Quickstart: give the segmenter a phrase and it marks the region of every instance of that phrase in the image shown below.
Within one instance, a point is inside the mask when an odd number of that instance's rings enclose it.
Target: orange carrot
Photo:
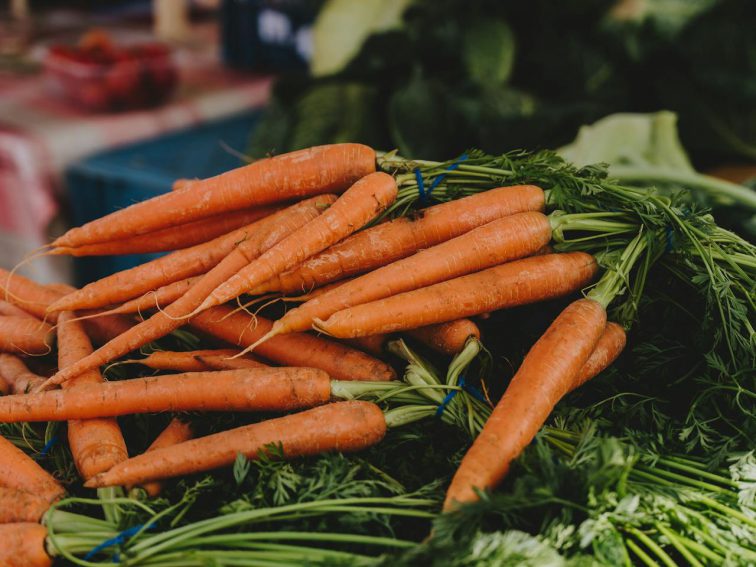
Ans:
[[[212,370],[229,370],[251,368],[260,368],[269,366],[263,363],[245,356],[240,356],[237,358],[232,358],[222,355],[200,355],[196,358]]]
[[[236,363],[244,365],[243,367],[265,367],[262,363],[248,357],[232,358],[241,352],[233,349],[216,349],[214,350],[201,350],[181,352],[163,351],[154,351],[145,358],[134,361],[156,370],[166,370],[182,372],[192,372],[213,370],[219,368],[214,368],[208,363],[226,359],[230,363]]]
[[[309,292],[298,295],[282,297],[282,300],[288,302],[299,302],[303,303],[312,300],[345,284],[355,279],[354,277],[342,279],[331,283],[329,283],[311,290]]]
[[[383,334],[381,335],[375,335],[350,339],[345,342],[365,352],[376,356],[380,356],[384,354],[384,345],[388,339],[388,335]]]
[[[261,284],[284,271],[302,263],[306,259],[322,251],[358,230],[383,211],[397,198],[397,186],[393,177],[380,171],[362,178],[341,195],[333,205],[321,215],[274,246],[214,290],[201,305],[194,314],[210,307],[224,303]]]
[[[86,319],[84,325],[87,334],[96,344],[103,344],[122,334],[135,325],[134,321],[122,315],[101,313],[97,310],[91,310],[77,313],[82,319]],[[65,284],[49,284],[47,288],[54,291],[57,295],[57,299],[76,291],[76,288]],[[96,318],[91,318],[94,313],[98,314]],[[53,313],[53,314],[57,320],[58,313]]]
[[[80,309],[89,309],[122,303],[173,282],[190,277],[206,273],[230,253],[239,243],[254,234],[259,223],[267,219],[263,219],[210,241],[168,254],[141,265],[116,273],[89,284],[57,301],[57,297],[50,301],[50,311]]]
[[[287,459],[335,451],[348,452],[359,451],[380,442],[385,435],[386,425],[385,419],[379,407],[369,402],[361,401],[344,401],[326,405],[291,415],[265,421],[192,440],[135,457],[90,480],[85,486],[94,487],[134,484],[195,473],[231,465],[240,453],[251,459],[258,458],[270,444],[281,444],[284,455]]]
[[[186,323],[186,315],[196,308],[211,291],[268,248],[283,240],[313,219],[320,215],[323,207],[335,201],[335,197],[331,195],[322,195],[301,202],[259,221],[255,232],[250,238],[239,243],[232,252],[199,280],[179,299],[163,310],[111,340],[93,353],[67,368],[61,370],[47,382],[46,386],[62,383],[80,373],[107,363],[152,341],[159,339]]]
[[[181,178],[174,181],[171,188],[171,191],[180,191],[187,188],[191,184],[199,179],[185,179]]]
[[[277,211],[280,207],[267,206],[230,212],[144,234],[127,237],[117,240],[75,247],[60,247],[51,249],[51,254],[68,255],[78,257],[108,255],[136,254],[178,250],[206,242],[232,231],[248,225]]]
[[[119,426],[115,419],[75,419],[68,422],[68,441],[75,464],[82,478],[86,480],[128,458],[127,448]],[[62,312],[59,317],[58,332],[58,353],[59,369],[67,368],[90,354],[93,350],[91,343],[85,332],[81,322],[72,320],[75,316],[70,312]],[[79,375],[63,385],[73,395],[77,395],[81,388],[105,383],[98,369],[94,369]]]
[[[601,304],[590,299],[581,299],[569,304],[530,350],[480,433],[467,452],[453,478],[445,499],[444,510],[449,510],[455,505],[478,500],[477,490],[485,490],[495,487],[508,472],[510,464],[532,440],[558,402],[575,384],[606,326],[606,311]]]
[[[17,306],[40,319],[45,319],[48,306],[58,299],[60,294],[27,278],[0,268],[0,298]],[[54,322],[57,317],[54,315],[46,318]]]
[[[453,355],[459,353],[464,347],[469,337],[474,337],[480,339],[481,334],[477,325],[469,319],[458,319],[458,320],[442,323],[407,331],[408,335],[435,350],[448,355]]]
[[[405,330],[453,320],[499,309],[541,301],[565,295],[575,291],[590,281],[597,271],[597,264],[591,255],[579,252],[531,257],[511,262],[424,288],[404,293],[339,311],[324,321],[317,321],[316,328],[338,338],[350,338]]]
[[[10,393],[11,387],[4,377],[0,374],[0,395],[6,395]]]
[[[315,319],[325,319],[341,310],[432,285],[516,259],[531,255],[551,240],[552,229],[548,218],[540,212],[524,212],[502,218],[474,229],[469,232],[359,277],[288,312],[279,320],[275,322],[272,331],[263,340],[278,334],[309,329]]]
[[[50,507],[50,501],[44,498],[25,491],[0,486],[0,524],[5,524],[17,522],[39,522],[44,514]]]
[[[299,266],[259,286],[250,292],[257,295],[273,291],[280,291],[288,294],[308,292],[327,283],[372,270],[453,238],[502,217],[526,211],[541,211],[544,207],[544,193],[540,188],[528,185],[498,188],[427,208],[407,217],[401,217],[357,233],[308,260]]]
[[[0,316],[5,316],[26,317],[35,318],[34,316],[13,304],[4,300],[0,300]]]
[[[65,492],[62,486],[33,460],[4,437],[0,436],[0,485],[7,487],[28,492],[46,499],[51,502],[62,496]],[[13,396],[8,396],[0,399],[8,399]]]
[[[180,298],[195,284],[200,280],[201,276],[196,276],[170,283],[155,290],[147,293],[139,297],[125,302],[119,306],[101,312],[98,316],[105,314],[126,314],[147,312],[159,308],[164,308]]]
[[[212,178],[189,183],[183,190],[170,192],[131,206],[71,230],[53,242],[54,246],[74,246],[114,240],[188,222],[229,211],[316,195],[343,191],[357,180],[375,170],[375,151],[361,144],[335,144],[310,148],[255,162]]]
[[[616,323],[612,322],[608,322],[595,347],[589,358],[583,367],[575,383],[571,389],[575,389],[579,387],[596,376],[614,362],[626,345],[626,334],[624,329]]]
[[[116,337],[121,335],[137,324],[131,319],[122,315],[112,314],[114,315],[101,316],[88,320],[82,321],[87,334],[95,344],[105,344]],[[77,316],[83,313],[77,312]]]
[[[10,392],[14,394],[21,394],[32,391],[41,385],[45,380],[45,378],[31,372],[20,358],[10,354],[0,353],[0,375],[8,385]]]
[[[145,453],[166,447],[170,447],[189,440],[193,438],[193,433],[191,425],[178,418],[173,418],[166,428],[160,434],[147,449]],[[153,482],[145,483],[142,487],[150,497],[155,497],[162,491],[162,484],[158,480]]]
[[[82,384],[69,388],[22,395],[0,397],[0,422],[80,420],[143,413],[169,411],[281,411],[312,406],[327,402],[330,397],[330,378],[324,371],[312,368],[262,368],[174,374],[108,382]]]
[[[288,366],[308,366],[322,369],[329,374],[332,379],[343,380],[381,381],[396,379],[396,374],[389,365],[360,351],[327,339],[303,333],[293,333],[274,338],[259,346],[257,353],[266,359]],[[190,324],[194,329],[211,335],[228,343],[242,347],[252,344],[272,328],[272,322],[259,316],[252,317],[242,312],[233,313],[229,307],[220,306],[204,312],[193,318]]]
[[[0,352],[7,352],[25,354],[45,354],[51,351],[54,340],[54,334],[50,325],[29,317],[0,316]]]
[[[0,566],[5,567],[52,567],[52,560],[46,550],[47,529],[40,524],[29,522],[19,522],[0,525]]]

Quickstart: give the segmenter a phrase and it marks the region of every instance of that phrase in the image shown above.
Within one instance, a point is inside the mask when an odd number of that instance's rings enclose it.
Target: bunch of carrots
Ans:
[[[365,145],[347,143],[312,148],[258,161],[209,179],[178,181],[173,191],[72,229],[53,242],[45,254],[91,255],[170,251],[167,255],[76,289],[60,285],[44,286],[10,272],[0,271],[0,422],[68,421],[68,443],[85,487],[141,486],[154,496],[165,479],[231,465],[239,453],[254,459],[271,444],[281,444],[286,459],[332,451],[358,451],[380,442],[391,423],[379,404],[349,396],[350,384],[364,393],[398,379],[396,371],[386,360],[386,342],[398,332],[446,355],[455,355],[481,333],[473,319],[498,310],[574,294],[591,286],[586,296],[571,303],[533,346],[459,467],[448,491],[445,510],[478,498],[478,492],[496,486],[563,396],[611,364],[626,344],[624,328],[607,320],[607,306],[623,291],[629,272],[646,252],[642,227],[598,213],[595,223],[584,215],[545,214],[547,195],[535,184],[497,187],[387,218],[386,211],[397,205],[397,176],[376,169],[376,153]],[[0,564],[13,564],[13,557],[27,557],[23,565],[45,565],[44,532],[30,527],[65,490],[16,448],[0,438],[0,503],[3,537],[19,543],[0,550]],[[144,454],[130,456],[115,417],[134,413],[183,411],[282,412],[282,416],[196,439],[189,425],[175,417]],[[550,245],[555,235],[574,229],[599,242],[607,235],[627,235],[627,243],[600,277],[597,257],[585,251],[555,253]],[[224,347],[185,352],[156,351],[145,357],[123,359],[184,326]],[[109,382],[102,377],[103,366],[133,362],[161,372],[154,376]],[[251,305],[268,301],[299,304],[274,322],[250,311]],[[57,351],[57,369],[34,373],[38,358]]]

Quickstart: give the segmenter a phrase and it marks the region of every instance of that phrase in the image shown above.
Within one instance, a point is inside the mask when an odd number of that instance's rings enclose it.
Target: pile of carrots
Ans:
[[[10,272],[0,271],[0,422],[67,420],[69,445],[86,487],[142,485],[152,496],[160,491],[159,480],[231,465],[239,452],[253,459],[271,443],[280,444],[287,458],[333,451],[357,451],[380,442],[387,428],[381,407],[366,401],[333,401],[331,380],[387,381],[397,379],[396,370],[384,359],[383,347],[391,333],[403,333],[448,356],[460,351],[470,336],[481,337],[473,318],[498,310],[576,293],[596,279],[597,261],[584,252],[552,253],[550,218],[544,214],[544,191],[532,185],[501,187],[426,208],[392,220],[374,223],[398,197],[393,175],[376,171],[376,152],[361,144],[338,144],[312,148],[258,161],[209,179],[177,181],[173,191],[72,229],[53,242],[46,253],[80,256],[166,251],[171,253],[77,289],[59,285],[43,286]],[[537,432],[560,397],[611,363],[625,346],[624,330],[607,321],[605,302],[589,297],[571,303],[532,348],[451,482],[445,509],[476,499],[477,491],[494,487]],[[0,438],[0,504],[0,520],[8,538],[14,521],[20,538],[64,490],[12,444]],[[190,410],[291,412],[280,417],[193,440],[191,426],[175,418],[145,454],[129,456],[115,416],[133,413]],[[184,326],[227,347],[190,352],[154,352],[146,358],[122,359]],[[165,374],[115,382],[104,381],[100,368],[115,363],[136,362]],[[275,322],[252,313],[240,302],[242,297],[300,303]],[[37,357],[57,351],[57,370],[32,373]],[[34,513],[19,514],[24,499],[35,500]]]

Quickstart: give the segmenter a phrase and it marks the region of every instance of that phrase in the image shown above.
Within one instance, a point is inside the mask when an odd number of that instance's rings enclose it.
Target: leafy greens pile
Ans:
[[[251,152],[254,157],[330,142],[359,141],[376,147],[397,148],[404,154],[449,158],[472,146],[496,154],[519,148],[554,148],[571,140],[580,125],[590,123],[612,112],[650,112],[665,108],[679,114],[683,142],[699,163],[756,160],[756,38],[752,32],[756,8],[750,0],[677,0],[552,2],[545,0],[527,2],[398,0],[352,3],[334,0],[326,2],[315,28],[315,57],[312,76],[289,76],[278,81],[262,127],[254,135]]]

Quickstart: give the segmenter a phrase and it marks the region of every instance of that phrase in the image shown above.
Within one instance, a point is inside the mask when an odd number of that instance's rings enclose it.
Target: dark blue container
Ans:
[[[145,142],[96,155],[74,164],[66,170],[65,177],[70,202],[71,222],[75,227],[132,204],[170,191],[173,181],[179,178],[205,178],[243,165],[243,161],[228,148],[244,152],[251,132],[260,116],[259,110],[242,114],[216,122],[180,131]],[[80,286],[113,273],[145,262],[159,254],[141,254],[136,255],[75,258],[75,283]]]
[[[221,24],[224,62],[234,68],[258,71],[275,72],[307,69],[312,51],[311,28],[318,11],[323,4],[323,0],[224,0],[221,9]]]

